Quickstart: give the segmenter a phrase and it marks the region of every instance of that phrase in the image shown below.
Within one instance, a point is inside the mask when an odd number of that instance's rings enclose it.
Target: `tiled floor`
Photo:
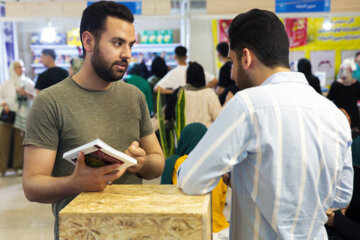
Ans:
[[[49,240],[53,239],[53,216],[51,210],[51,204],[46,204],[32,203],[27,200],[24,195],[21,183],[21,177],[16,176],[14,172],[8,171],[5,177],[0,177],[0,240]],[[144,181],[144,184],[160,184],[160,178],[149,181]],[[224,212],[226,217],[229,218],[229,206],[226,206]]]
[[[14,172],[10,172],[8,171],[5,177],[0,178],[0,240],[46,240],[53,239],[53,218],[50,204],[46,204],[32,203],[27,200],[24,195],[21,183],[21,177],[16,176]]]

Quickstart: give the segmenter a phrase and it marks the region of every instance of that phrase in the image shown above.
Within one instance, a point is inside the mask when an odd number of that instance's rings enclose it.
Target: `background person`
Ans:
[[[184,89],[185,103],[185,125],[196,122],[203,123],[206,127],[210,127],[222,110],[219,100],[216,94],[212,88],[206,88],[206,83],[204,71],[201,65],[195,62],[190,62],[187,69],[186,74],[186,82],[187,84],[183,87],[176,89],[173,94],[169,98],[165,111],[165,119],[175,121],[175,110],[176,104],[178,100],[178,93],[180,89]]]
[[[55,59],[56,61],[56,54],[54,50],[52,49],[43,49],[41,55],[41,63],[48,69],[43,72],[44,73],[39,74],[36,83],[35,87],[37,94],[41,90],[45,89],[53,85],[58,83],[64,79],[69,75],[67,71],[64,69],[56,66]]]
[[[155,94],[159,91],[163,94],[172,94],[174,90],[178,88],[186,85],[186,76],[187,62],[186,64],[187,56],[187,50],[184,46],[179,46],[175,48],[175,59],[178,65],[178,66],[171,70],[155,85],[154,90]],[[205,71],[206,86],[211,88],[215,86],[217,82],[216,78],[211,74]]]
[[[28,114],[35,93],[33,81],[28,78],[24,75],[25,68],[23,63],[20,59],[11,63],[9,67],[9,79],[0,86],[0,105],[2,114],[9,114],[11,113],[15,116],[11,122],[6,122],[0,121],[0,175],[4,176],[8,164],[8,160],[10,160],[10,156],[12,156],[13,167],[18,175],[22,175],[23,161],[23,157],[24,153],[22,143],[24,136],[25,127]],[[10,152],[12,144],[13,150],[12,155]]]
[[[345,109],[350,116],[351,122],[351,128],[354,130],[359,130],[359,123],[360,125],[359,117],[359,113],[357,105],[357,100],[360,99],[360,83],[355,80],[352,76],[351,64],[347,61],[341,64],[339,72],[338,79],[332,83],[331,87],[329,91],[328,97],[337,107]]]
[[[203,124],[199,123],[191,123],[182,130],[178,145],[176,149],[176,153],[165,161],[165,166],[163,174],[161,178],[161,184],[177,184],[177,170],[185,160],[186,161],[188,155],[195,147],[201,139],[206,133],[207,129]],[[218,184],[212,192],[212,227],[214,235],[214,240],[219,239],[228,239],[229,235],[228,230],[229,224],[226,219],[223,212],[225,205],[227,191],[227,187],[221,179]]]
[[[320,80],[314,75],[312,74],[312,70],[310,61],[308,59],[304,58],[303,58],[299,60],[297,66],[298,71],[303,73],[305,76],[310,86],[312,86],[320,95],[321,93]]]
[[[127,73],[127,75],[124,79],[124,82],[128,83],[135,86],[144,94],[147,104],[148,109],[151,117],[154,113],[154,108],[152,96],[152,90],[149,83],[142,77],[141,76],[142,68],[140,64],[133,64],[130,68]]]

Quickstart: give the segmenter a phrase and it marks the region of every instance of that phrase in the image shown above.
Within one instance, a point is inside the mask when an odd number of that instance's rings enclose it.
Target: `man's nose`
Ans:
[[[120,57],[123,59],[130,59],[131,57],[131,47],[127,45],[126,44],[122,50]]]

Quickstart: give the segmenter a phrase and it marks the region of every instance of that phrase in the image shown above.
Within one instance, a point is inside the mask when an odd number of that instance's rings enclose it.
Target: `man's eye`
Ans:
[[[133,44],[128,46],[130,46],[130,49],[132,49],[134,45]]]
[[[114,42],[114,46],[118,47],[119,46],[122,44],[119,42]]]

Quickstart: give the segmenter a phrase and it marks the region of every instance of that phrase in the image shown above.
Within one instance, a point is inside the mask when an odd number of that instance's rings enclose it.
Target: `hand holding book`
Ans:
[[[101,167],[96,168],[88,166],[85,161],[85,157],[83,153],[79,151],[77,158],[75,169],[71,176],[74,188],[76,188],[76,192],[80,193],[86,191],[102,191],[111,181],[111,183],[115,180],[121,177],[125,172],[127,168],[120,169],[121,164],[115,163]]]
[[[132,143],[126,151],[125,149],[125,153],[130,156],[136,159],[137,160],[137,164],[132,166],[127,169],[128,172],[133,173],[139,173],[141,170],[145,162],[146,154],[146,153],[143,149],[139,147],[139,143],[137,141],[133,141]]]

